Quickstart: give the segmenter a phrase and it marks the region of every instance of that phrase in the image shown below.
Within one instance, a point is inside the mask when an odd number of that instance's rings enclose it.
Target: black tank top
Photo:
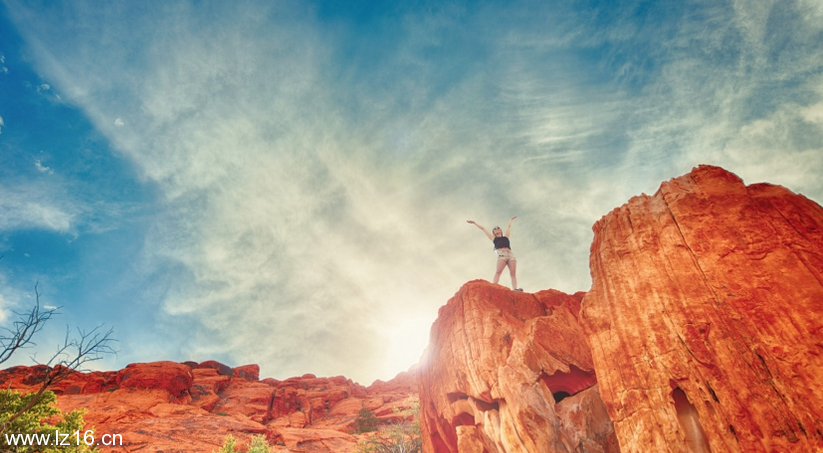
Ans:
[[[502,248],[510,248],[510,243],[508,238],[504,236],[499,236],[501,237],[495,237],[493,240],[495,250]]]

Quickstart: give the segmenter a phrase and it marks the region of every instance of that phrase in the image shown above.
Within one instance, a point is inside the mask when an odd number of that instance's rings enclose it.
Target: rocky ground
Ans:
[[[281,381],[269,378],[260,380],[257,364],[233,368],[214,361],[199,363],[155,362],[129,365],[122,370],[110,372],[76,373],[55,385],[53,389],[58,396],[57,405],[63,412],[78,408],[87,408],[86,429],[92,429],[99,441],[104,434],[120,434],[123,446],[101,448],[113,452],[211,452],[219,448],[228,434],[246,443],[252,435],[264,435],[275,447],[272,451],[307,452],[350,452],[365,435],[354,434],[354,421],[360,408],[367,407],[385,424],[395,423],[408,416],[397,413],[409,409],[418,396],[415,371],[400,373],[395,379],[365,387],[344,377],[318,378],[310,374]],[[23,392],[35,390],[43,375],[43,367],[15,367],[0,372],[0,383]]]

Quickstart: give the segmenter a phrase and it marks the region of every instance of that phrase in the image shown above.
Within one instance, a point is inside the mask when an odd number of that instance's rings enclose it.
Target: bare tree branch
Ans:
[[[49,387],[79,371],[85,371],[83,366],[88,363],[100,360],[107,354],[117,354],[111,343],[117,342],[113,337],[113,328],[102,332],[102,324],[89,331],[77,329],[78,337],[72,339],[68,327],[63,343],[57,346],[57,350],[45,364],[44,378],[34,396],[26,405],[4,421],[0,428],[0,433],[5,432],[7,426],[39,402],[43,394]],[[43,328],[44,325],[59,308],[40,309],[40,294],[35,284],[36,304],[28,313],[16,313],[20,318],[14,322],[12,329],[2,328],[7,334],[0,335],[0,363],[6,362],[18,349],[33,345],[32,337]],[[31,360],[38,363],[33,355]]]
[[[13,322],[12,328],[5,328],[0,329],[0,356],[0,364],[8,360],[18,349],[35,345],[32,340],[33,336],[41,330],[46,322],[55,314],[58,314],[59,307],[45,309],[41,309],[38,288],[38,284],[35,285],[36,304],[28,313],[13,312],[20,318]]]
[[[77,329],[78,338],[70,338],[70,332],[68,328],[63,344],[59,345],[57,351],[44,365],[51,368],[50,376],[51,384],[56,383],[76,371],[87,371],[83,366],[88,363],[100,360],[107,354],[116,354],[116,350],[111,346],[116,340],[112,338],[113,329],[102,332],[103,324],[89,331]]]

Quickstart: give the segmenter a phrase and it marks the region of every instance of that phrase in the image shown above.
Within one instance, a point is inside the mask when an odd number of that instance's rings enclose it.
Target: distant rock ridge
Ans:
[[[404,418],[396,412],[410,408],[417,396],[417,380],[414,368],[387,382],[377,381],[368,388],[341,376],[324,378],[309,374],[280,381],[269,378],[260,380],[257,364],[232,368],[215,361],[178,363],[160,362],[131,364],[119,371],[82,373],[74,373],[50,388],[58,395],[57,407],[64,411],[87,407],[86,427],[98,433],[121,434],[124,444],[121,448],[106,448],[105,451],[212,452],[219,448],[228,433],[245,442],[254,434],[264,435],[275,447],[273,451],[292,452],[351,452],[362,437],[354,434],[354,419],[363,407],[368,408],[386,425]],[[25,392],[35,390],[44,377],[45,366],[19,366],[0,371],[0,382],[5,386]]]

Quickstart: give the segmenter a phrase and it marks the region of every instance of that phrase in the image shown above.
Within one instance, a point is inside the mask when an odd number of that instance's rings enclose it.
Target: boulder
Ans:
[[[219,362],[212,360],[208,360],[210,361],[205,361],[195,366],[195,368],[202,369],[208,368],[216,370],[220,375],[229,376],[234,376],[234,369],[226,365]]]
[[[160,389],[168,391],[175,398],[180,398],[186,395],[193,382],[192,370],[188,366],[178,363],[165,361],[161,362],[131,364],[117,373],[116,384],[118,388],[145,389]]]
[[[259,365],[255,364],[251,364],[234,368],[232,376],[252,381],[259,381],[259,376],[260,370]]]
[[[211,412],[218,414],[242,414],[259,423],[263,424],[270,420],[270,409],[275,389],[264,383],[256,382],[252,383],[242,379],[238,381],[234,381],[224,390],[220,396],[220,400],[212,408]]]

